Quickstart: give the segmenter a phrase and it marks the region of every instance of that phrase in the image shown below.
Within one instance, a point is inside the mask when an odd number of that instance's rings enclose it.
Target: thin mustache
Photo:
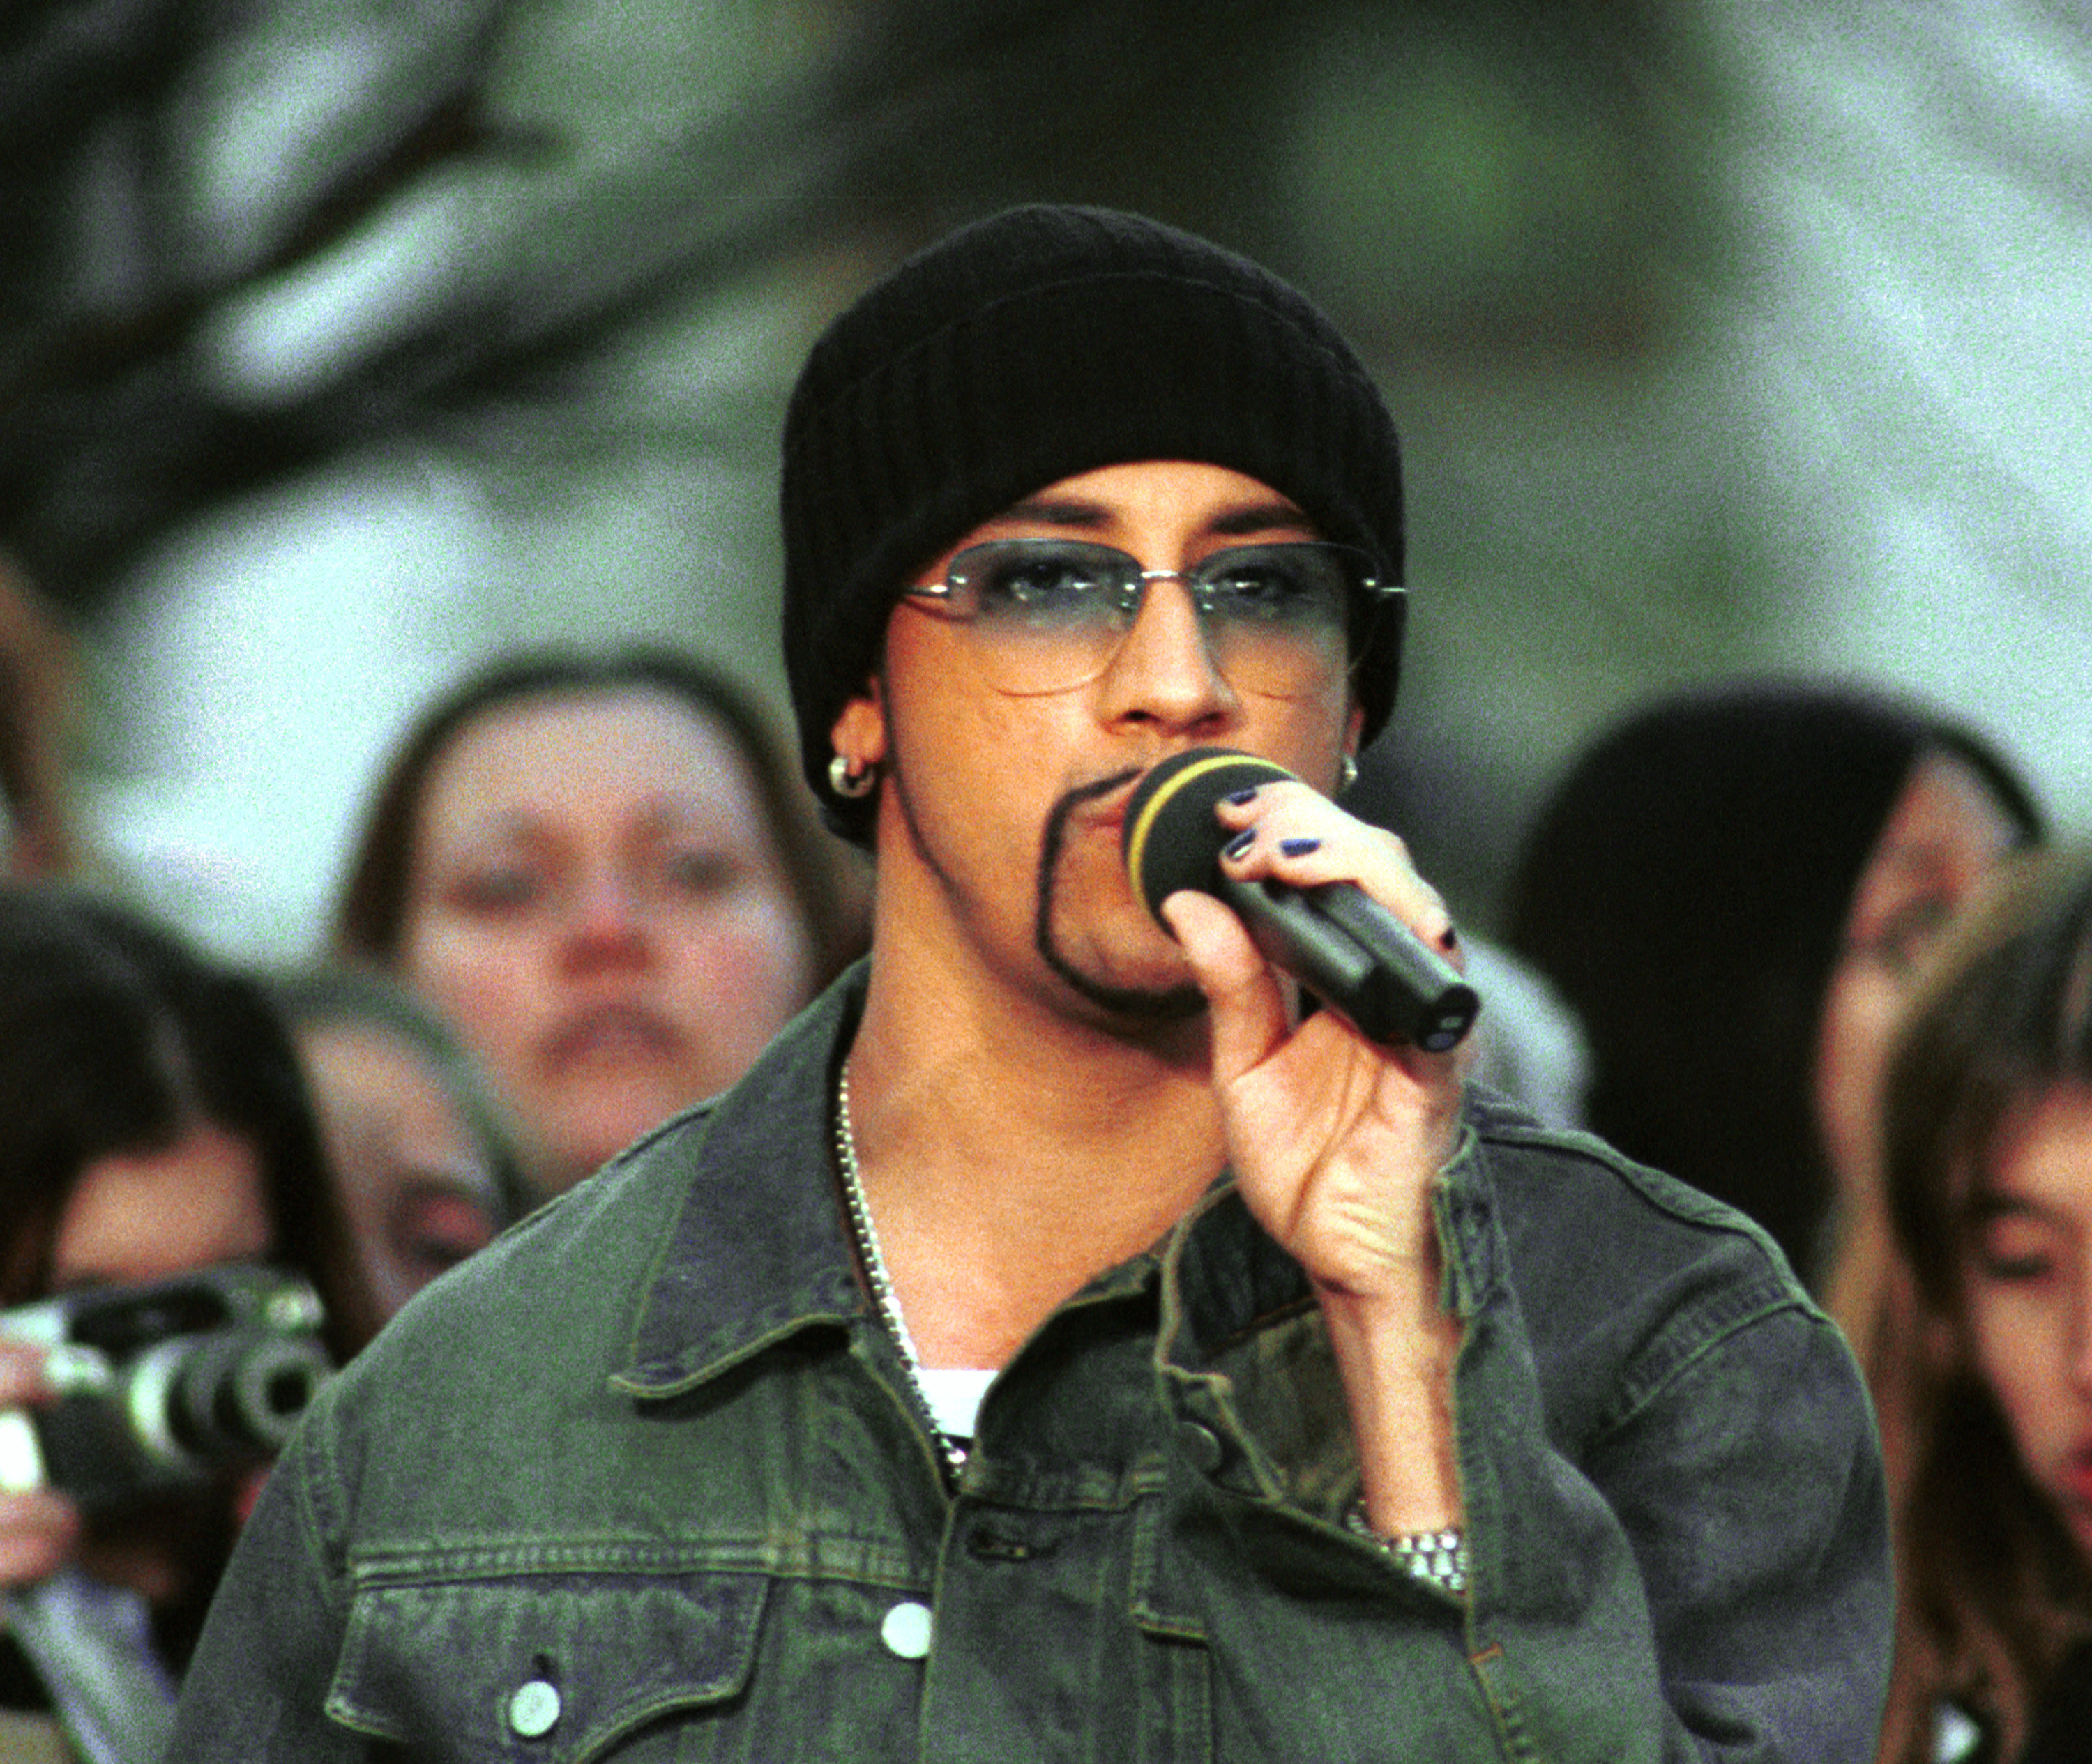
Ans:
[[[1052,815],[1063,821],[1080,805],[1109,794],[1142,776],[1145,767],[1134,767],[1086,785],[1074,787],[1065,793],[1057,804]]]
[[[1143,768],[1135,767],[1068,790],[1058,798],[1049,813],[1041,839],[1040,867],[1040,901],[1042,908],[1050,895],[1052,871],[1065,844],[1066,824],[1075,811],[1087,803],[1107,796],[1141,776]]]

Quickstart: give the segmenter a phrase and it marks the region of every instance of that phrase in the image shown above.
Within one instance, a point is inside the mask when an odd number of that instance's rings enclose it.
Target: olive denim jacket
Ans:
[[[1869,1412],[1848,1354],[1759,1232],[1697,1193],[1479,1095],[1435,1197],[1450,1304],[1464,1322],[1454,1403],[1472,1580],[1464,1599],[1420,1586],[1342,1521],[1359,1479],[1342,1397],[1320,1316],[1303,1275],[1221,1182],[1156,1252],[1102,1273],[1049,1319],[991,1386],[965,1472],[949,1490],[925,1418],[857,1275],[829,1150],[832,1077],[862,993],[860,972],[810,1009],[733,1092],[672,1122],[425,1294],[322,1397],[250,1521],[190,1673],[170,1758],[188,1764],[399,1759],[1164,1764],[1212,1760],[1868,1760],[1885,1690],[1892,1612],[1883,1496]]]

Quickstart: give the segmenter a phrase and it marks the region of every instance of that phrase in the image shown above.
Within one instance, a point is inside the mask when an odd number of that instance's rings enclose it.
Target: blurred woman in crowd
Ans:
[[[519,1135],[527,1177],[540,1195],[568,1187],[644,1131],[733,1082],[779,1027],[862,948],[862,914],[836,842],[814,821],[811,801],[763,716],[743,692],[685,658],[647,651],[604,660],[559,656],[505,662],[464,683],[429,710],[405,739],[382,782],[349,872],[337,923],[337,953],[391,973],[439,1011],[481,1064]]]
[[[483,1247],[521,1211],[525,1197],[519,1165],[475,1066],[446,1027],[404,989],[376,975],[344,970],[318,970],[279,981],[271,990],[294,1035],[310,1086],[341,1210],[357,1247],[361,1278],[374,1308],[368,1326],[374,1330],[432,1278]]]
[[[1870,1368],[1887,1442],[1897,1523],[1900,1609],[1896,1663],[1881,1757],[1886,1764],[1926,1764],[1932,1758],[2020,1764],[2092,1760],[2092,865],[2081,854],[2068,864],[2038,863],[1997,895],[1946,950],[1900,1042],[1886,1082],[1882,1148],[1904,1317],[1896,1351]]]
[[[1823,1281],[1836,1219],[1872,1208],[1873,1129],[1885,1049],[1921,958],[2008,850],[2039,839],[2042,819],[2024,783],[1977,737],[1923,711],[1852,690],[1773,682],[1689,694],[1645,709],[1601,740],[1572,767],[1545,806],[1516,867],[1506,940],[1550,979],[1584,1026],[1593,1068],[1584,1109],[1589,1126],[1634,1157],[1686,1179],[1759,1220],[1812,1285]]]
[[[328,1307],[327,1343],[339,1360],[362,1344],[357,1319],[367,1314],[323,1174],[322,1146],[290,1039],[258,984],[201,959],[176,940],[117,908],[48,885],[0,887],[0,1338],[28,1328],[18,1308],[60,1295],[158,1282],[210,1267],[269,1262],[305,1275]],[[0,1585],[15,1589],[0,1658],[0,1726],[63,1720],[87,1756],[142,1754],[173,1674],[184,1662],[261,1465],[228,1466],[218,1484],[98,1503],[92,1511],[11,1458],[0,1492]],[[0,1408],[48,1404],[54,1397],[44,1351],[15,1341],[0,1345]]]

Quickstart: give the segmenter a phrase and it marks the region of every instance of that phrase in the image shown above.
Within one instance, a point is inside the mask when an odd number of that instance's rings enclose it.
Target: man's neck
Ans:
[[[1055,1308],[1097,1273],[1153,1245],[1217,1175],[1223,1161],[1218,1120],[1206,1071],[1203,1021],[1143,1033],[1094,1020],[1027,988],[936,984],[917,963],[875,961],[864,1014],[849,1056],[852,1126],[867,1195],[909,1329],[928,1365],[1001,1366]]]

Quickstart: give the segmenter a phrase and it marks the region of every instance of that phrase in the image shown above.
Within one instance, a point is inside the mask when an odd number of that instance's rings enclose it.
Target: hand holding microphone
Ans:
[[[1295,777],[1273,762],[1225,748],[1198,748],[1176,755],[1151,770],[1128,802],[1122,848],[1135,891],[1160,922],[1161,901],[1182,888],[1214,895],[1237,914],[1263,956],[1376,1041],[1441,1053],[1459,1044],[1473,1023],[1480,1004],[1472,986],[1394,914],[1348,880],[1299,890],[1272,880],[1243,880],[1226,876],[1219,860],[1230,834],[1214,816],[1219,802],[1241,790]]]

